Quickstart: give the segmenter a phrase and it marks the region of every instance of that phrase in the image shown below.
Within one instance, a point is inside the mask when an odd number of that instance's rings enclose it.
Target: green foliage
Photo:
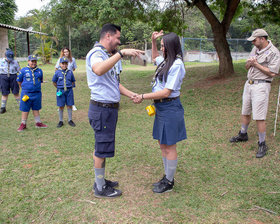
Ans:
[[[41,56],[41,59],[43,63],[50,63],[51,60],[53,55],[54,55],[58,52],[56,50],[52,48],[52,42],[50,41],[51,42],[41,43],[41,44],[38,48],[38,49],[34,51],[34,54],[39,54],[37,55]]]
[[[279,25],[280,21],[280,14],[279,16],[280,7],[279,0],[264,0],[253,3],[253,5],[252,9],[249,14],[250,17],[251,15],[259,26],[263,25],[264,22],[271,22]]]
[[[0,3],[0,23],[8,24],[12,24],[13,23],[15,14],[17,10],[17,6],[16,5],[15,0],[1,0]]]

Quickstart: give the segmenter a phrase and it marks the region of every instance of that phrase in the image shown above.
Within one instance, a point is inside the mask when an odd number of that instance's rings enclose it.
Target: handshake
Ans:
[[[135,94],[137,93],[134,94],[129,98],[134,102],[132,103],[139,104],[144,100],[143,98],[143,94]]]

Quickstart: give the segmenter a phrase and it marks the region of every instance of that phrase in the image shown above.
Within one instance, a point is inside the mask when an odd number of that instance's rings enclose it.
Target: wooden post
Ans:
[[[71,51],[71,30],[70,25],[68,26],[69,30],[69,48]]]
[[[16,31],[14,31],[14,56],[17,57],[16,48]]]
[[[30,46],[29,37],[29,33],[28,32],[26,33],[27,37],[27,43],[28,53],[28,57],[30,54]]]

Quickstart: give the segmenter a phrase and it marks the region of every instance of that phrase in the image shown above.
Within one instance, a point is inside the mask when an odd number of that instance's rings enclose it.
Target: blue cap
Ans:
[[[66,57],[62,57],[61,59],[60,57],[60,63],[64,63],[64,62],[68,63],[68,59]]]
[[[36,61],[38,60],[36,55],[29,55],[28,58],[29,61],[37,60]]]
[[[13,60],[14,58],[14,54],[12,50],[8,49],[7,48],[5,55],[9,61]]]

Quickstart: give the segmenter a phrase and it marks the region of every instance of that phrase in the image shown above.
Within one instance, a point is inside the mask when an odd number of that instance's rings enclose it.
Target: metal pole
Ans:
[[[200,38],[200,51],[199,60],[201,63],[201,44],[202,38]]]
[[[280,90],[280,86],[279,84],[279,89],[278,96],[277,105],[275,118],[274,131],[274,137],[276,133],[276,128],[278,113],[279,104]]]

